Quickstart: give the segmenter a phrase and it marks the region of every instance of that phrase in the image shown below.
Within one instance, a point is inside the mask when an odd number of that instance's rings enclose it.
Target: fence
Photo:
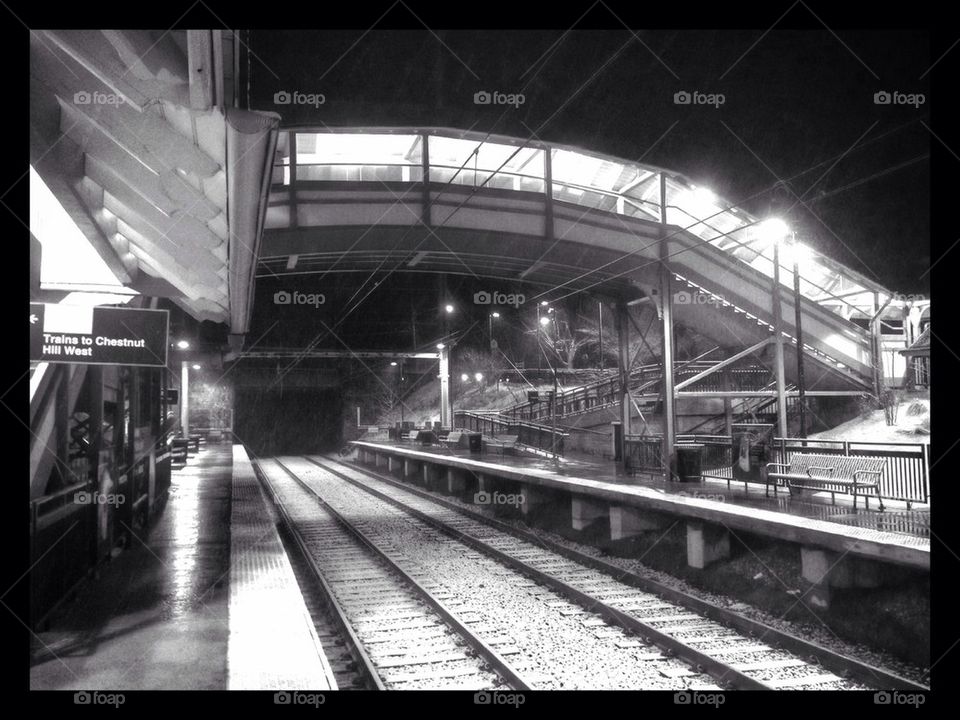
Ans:
[[[511,419],[506,419],[496,414],[487,414],[465,411],[456,411],[454,415],[456,427],[480,432],[495,437],[499,435],[517,435],[518,441],[522,444],[548,452],[555,452],[563,456],[564,448],[564,439],[567,434],[561,430],[555,430],[549,426]]]
[[[771,462],[789,463],[793,453],[809,453],[876,457],[884,460],[884,470],[880,481],[879,494],[884,499],[905,501],[909,510],[913,503],[929,503],[929,445],[921,443],[895,443],[813,440],[794,438],[775,438]],[[721,435],[678,435],[676,441],[678,445],[695,442],[704,446],[701,467],[703,477],[731,482],[733,478],[732,468],[734,457],[733,438]],[[626,470],[663,474],[662,437],[657,435],[627,435],[624,440]]]
[[[885,499],[905,501],[909,509],[913,502],[926,503],[930,502],[929,477],[929,445],[924,443],[868,442],[821,440],[808,440],[796,438],[776,438],[774,450],[779,462],[788,463],[794,453],[832,454],[846,456],[867,456],[885,459],[885,466],[880,481],[879,494]]]

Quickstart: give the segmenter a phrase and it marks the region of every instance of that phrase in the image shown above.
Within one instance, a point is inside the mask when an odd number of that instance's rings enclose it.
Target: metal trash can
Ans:
[[[701,482],[702,478],[702,463],[705,445],[694,443],[684,443],[675,445],[677,460],[677,471],[678,481],[683,482]]]
[[[472,433],[467,433],[469,451],[472,453],[480,453],[482,450],[482,434],[480,433],[470,432]]]

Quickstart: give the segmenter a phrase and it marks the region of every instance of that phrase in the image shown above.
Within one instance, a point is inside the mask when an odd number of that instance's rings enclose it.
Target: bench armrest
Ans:
[[[789,463],[767,463],[766,468],[769,472],[770,468],[782,468],[789,469],[790,466]]]
[[[853,473],[855,482],[857,481],[860,475],[871,475],[875,476],[874,481],[878,482],[883,471],[863,470],[858,470]]]
[[[808,477],[812,479],[819,479],[814,477],[811,473],[812,470],[820,470],[825,471],[829,473],[829,478],[832,478],[834,473],[835,468],[832,466],[828,467],[824,466],[809,466],[806,471]]]

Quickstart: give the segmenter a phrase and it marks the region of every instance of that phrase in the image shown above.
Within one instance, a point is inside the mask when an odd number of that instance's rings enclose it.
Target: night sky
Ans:
[[[350,126],[447,126],[568,144],[679,171],[728,200],[762,216],[776,213],[788,219],[804,242],[897,292],[928,294],[930,261],[929,184],[931,137],[929,132],[931,51],[926,31],[844,31],[802,30],[639,31],[615,30],[475,31],[375,30],[251,31],[251,107],[281,112],[285,125]],[[324,105],[274,106],[273,93],[282,90],[324,94]],[[474,93],[482,90],[524,94],[520,107],[473,104]],[[673,95],[679,91],[724,94],[723,105],[677,105]],[[877,105],[873,95],[880,91],[925,95],[923,105]]]

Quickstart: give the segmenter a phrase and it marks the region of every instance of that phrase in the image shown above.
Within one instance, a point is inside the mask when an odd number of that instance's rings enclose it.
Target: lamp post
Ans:
[[[492,312],[488,317],[488,326],[489,344],[491,355],[496,347],[495,342],[493,336],[493,320],[501,318],[499,312]]]

